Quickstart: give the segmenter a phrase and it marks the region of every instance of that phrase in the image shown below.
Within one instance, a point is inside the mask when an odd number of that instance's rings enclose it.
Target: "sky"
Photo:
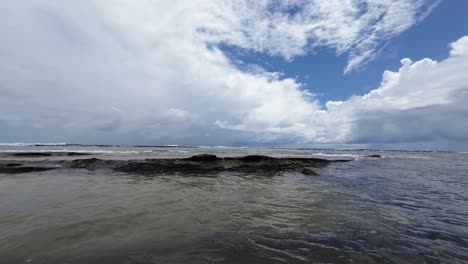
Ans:
[[[33,0],[29,1],[0,1],[0,142],[64,142],[89,144],[258,146],[329,147],[440,150],[468,150],[468,15],[468,1],[446,0],[226,0],[169,1],[157,0],[88,0],[69,2],[54,0]]]

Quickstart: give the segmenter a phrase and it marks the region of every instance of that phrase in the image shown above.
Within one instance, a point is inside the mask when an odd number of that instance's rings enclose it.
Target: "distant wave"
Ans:
[[[309,154],[313,156],[331,157],[342,157],[349,158],[358,159],[366,157],[366,155],[350,154],[340,154],[326,153],[318,152],[320,153],[315,153]]]
[[[435,159],[435,157],[421,156],[411,156],[407,155],[409,156],[396,157],[399,158],[414,159]]]
[[[69,153],[67,152],[74,153],[80,153],[101,154],[136,154],[153,153],[157,153],[161,151],[155,151],[151,150],[147,151],[127,150],[87,150],[65,149],[43,149],[39,150],[25,149],[10,149],[6,150],[0,150],[0,153]]]
[[[0,143],[0,146],[67,146],[67,143]]]
[[[228,146],[224,146],[218,145],[220,146],[197,146],[194,148],[204,148],[221,149],[245,149],[249,148],[252,149],[256,149],[256,147],[252,147],[242,146],[236,147]],[[268,149],[267,147],[266,149]]]

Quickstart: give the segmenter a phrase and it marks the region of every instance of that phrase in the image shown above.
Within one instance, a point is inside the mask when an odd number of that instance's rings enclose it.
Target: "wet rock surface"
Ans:
[[[0,165],[0,173],[19,173],[50,170],[55,168],[96,170],[97,169],[108,169],[119,172],[144,175],[173,174],[215,174],[223,172],[252,173],[275,175],[275,173],[286,172],[299,172],[308,175],[318,175],[320,170],[316,169],[323,167],[332,162],[344,161],[343,160],[333,161],[316,158],[308,158],[286,157],[279,158],[259,155],[251,155],[239,157],[219,157],[215,155],[207,154],[202,154],[186,158],[155,159],[137,160],[112,160],[95,158],[84,159],[62,160],[29,161],[24,164],[8,162]]]
[[[306,167],[301,170],[301,173],[305,175],[315,176],[320,174],[319,170],[316,168]]]
[[[295,171],[301,172],[304,167],[323,167],[330,163],[330,161],[321,159],[309,158],[276,158],[265,156],[257,156],[259,155],[240,157],[230,157],[222,158],[212,155],[200,155],[184,159],[158,159],[142,161],[133,161],[123,165],[115,167],[114,170],[130,173],[142,174],[146,175],[151,174],[204,174],[225,172],[254,173],[270,173],[272,174],[280,172]]]
[[[0,173],[11,174],[16,174],[32,172],[41,172],[50,170],[55,169],[51,167],[31,166],[23,166],[22,164],[16,163],[7,163],[5,164],[0,164]]]
[[[16,153],[12,154],[12,156],[17,157],[47,157],[52,156],[52,153],[33,152],[26,152],[24,153]]]

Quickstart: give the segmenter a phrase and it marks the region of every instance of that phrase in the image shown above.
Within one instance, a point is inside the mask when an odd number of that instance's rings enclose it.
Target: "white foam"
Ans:
[[[399,156],[396,158],[401,158],[416,159],[434,159],[434,157],[422,156]]]
[[[349,154],[338,154],[324,153],[320,152],[318,153],[313,153],[310,155],[315,156],[327,157],[336,158],[348,158],[359,159],[365,157],[365,155]]]
[[[48,149],[34,150],[28,149],[24,150],[24,149],[19,150],[17,149],[11,150],[13,149],[10,149],[6,150],[0,150],[0,153],[80,153],[101,154],[129,154],[150,153],[156,153],[153,151],[142,151],[130,150],[126,151],[118,150],[120,151],[106,150],[81,150],[59,149],[52,149],[54,150]]]
[[[239,146],[240,147],[224,146],[221,145],[217,146],[196,146],[196,148],[203,148],[220,149],[255,149],[255,147]]]

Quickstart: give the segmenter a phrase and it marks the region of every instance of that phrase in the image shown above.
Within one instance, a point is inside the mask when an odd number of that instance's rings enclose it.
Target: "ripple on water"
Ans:
[[[38,174],[26,174],[22,176],[1,176],[0,189],[0,262],[23,263],[30,258],[32,263],[263,263],[468,263],[468,180],[466,176],[468,155],[451,160],[449,154],[430,154],[428,159],[409,159],[390,153],[388,159],[362,159],[356,162],[336,164],[324,169],[321,176],[313,177],[290,173],[265,177],[253,175],[222,174],[209,177],[192,177],[172,176],[144,177],[121,174],[90,173],[86,171],[68,172],[57,171]]]

